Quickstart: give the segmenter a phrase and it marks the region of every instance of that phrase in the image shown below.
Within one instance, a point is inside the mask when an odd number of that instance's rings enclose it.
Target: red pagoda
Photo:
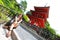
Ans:
[[[30,11],[32,15],[27,14],[30,19],[31,26],[32,25],[36,25],[36,26],[41,28],[45,28],[45,22],[46,22],[49,15],[48,16],[49,12],[49,8],[51,7],[34,7],[35,10],[30,10]]]

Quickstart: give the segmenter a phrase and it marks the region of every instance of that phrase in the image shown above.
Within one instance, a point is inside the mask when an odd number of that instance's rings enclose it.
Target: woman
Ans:
[[[18,17],[16,16],[15,15],[15,19],[10,21],[10,23],[5,24],[4,28],[8,29],[8,34],[7,32],[6,37],[9,37],[11,35],[11,31],[14,29],[12,28],[16,28],[22,20],[22,15],[21,13]],[[7,24],[8,24],[8,25],[7,26]]]

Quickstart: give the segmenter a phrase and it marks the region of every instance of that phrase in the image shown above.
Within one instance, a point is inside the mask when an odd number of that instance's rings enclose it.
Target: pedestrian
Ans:
[[[6,37],[9,37],[11,35],[11,31],[19,25],[19,24],[22,20],[22,14],[21,14],[17,17],[16,15],[14,19],[9,21],[10,22],[7,22],[3,28],[8,29],[8,33],[6,33]]]

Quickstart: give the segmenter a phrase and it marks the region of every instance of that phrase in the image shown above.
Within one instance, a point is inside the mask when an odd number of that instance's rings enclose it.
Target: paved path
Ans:
[[[24,29],[20,26],[19,26],[15,29],[14,30],[18,35],[20,38],[19,40],[37,40],[34,36]]]
[[[20,36],[20,40],[22,39],[23,40],[45,40],[45,39],[38,35],[37,34],[37,33],[30,28],[24,24],[20,24],[21,25],[16,28],[17,29],[12,30],[18,35],[19,38]]]
[[[28,26],[24,24],[26,23],[21,23],[23,24],[20,24],[22,28],[23,28],[32,35],[38,40],[46,40],[40,36],[35,32],[37,31],[35,31]]]

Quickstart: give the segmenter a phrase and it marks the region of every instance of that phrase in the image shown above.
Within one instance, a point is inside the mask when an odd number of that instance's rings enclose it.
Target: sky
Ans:
[[[26,8],[27,11],[32,10],[34,10],[34,6],[39,6],[37,7],[43,6],[41,7],[47,6],[45,7],[50,6],[49,12],[49,16],[48,20],[51,26],[56,32],[58,34],[60,34],[60,0],[26,0],[28,4],[27,5],[27,10]],[[19,4],[21,0],[17,0],[17,1]]]

